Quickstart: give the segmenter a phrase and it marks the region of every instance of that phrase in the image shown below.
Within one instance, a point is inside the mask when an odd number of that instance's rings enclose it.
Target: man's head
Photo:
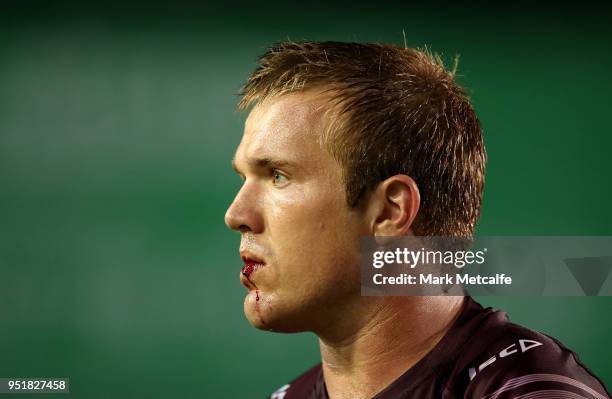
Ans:
[[[258,327],[286,331],[317,330],[340,312],[352,311],[357,303],[363,304],[359,296],[359,238],[363,235],[424,235],[471,236],[479,214],[483,187],[485,155],[479,123],[468,99],[438,58],[425,52],[385,45],[325,42],[281,43],[269,49],[243,89],[241,109],[255,104],[247,120],[244,135],[233,164],[245,182],[226,214],[226,224],[242,233],[241,252],[246,264],[241,280],[251,290],[245,301],[245,311],[250,321]]]

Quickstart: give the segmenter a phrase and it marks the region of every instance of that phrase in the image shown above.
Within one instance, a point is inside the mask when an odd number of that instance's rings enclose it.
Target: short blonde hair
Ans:
[[[303,90],[318,89],[329,94],[334,117],[330,119],[329,127],[333,132],[326,141],[326,147],[342,166],[348,206],[355,207],[369,190],[390,176],[404,174],[411,176],[418,185],[422,200],[420,210],[412,229],[418,235],[455,236],[470,237],[480,216],[486,156],[480,124],[466,93],[455,81],[455,72],[447,70],[439,57],[427,51],[382,44],[327,42],[283,42],[271,46],[259,60],[259,65],[250,76],[242,90],[239,108],[243,109],[272,97]]]

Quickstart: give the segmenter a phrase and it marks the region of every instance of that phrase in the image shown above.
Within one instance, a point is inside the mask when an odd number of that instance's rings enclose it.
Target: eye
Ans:
[[[273,175],[273,184],[279,186],[281,186],[287,183],[288,179],[287,177],[277,170],[273,170],[272,177]]]

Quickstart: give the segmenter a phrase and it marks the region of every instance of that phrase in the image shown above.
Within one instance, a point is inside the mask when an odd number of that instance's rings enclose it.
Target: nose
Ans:
[[[227,210],[224,219],[227,226],[231,229],[240,232],[248,232],[259,233],[263,228],[263,222],[261,213],[259,209],[259,204],[261,200],[257,192],[257,188],[246,182],[237,194],[232,203]]]

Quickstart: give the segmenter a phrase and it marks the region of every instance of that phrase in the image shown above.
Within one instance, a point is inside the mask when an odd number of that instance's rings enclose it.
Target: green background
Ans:
[[[311,334],[281,335],[253,330],[242,315],[243,288],[239,283],[238,235],[225,228],[222,216],[241,183],[229,166],[245,116],[235,111],[238,89],[267,45],[283,39],[401,42],[404,28],[410,46],[428,45],[448,59],[460,52],[460,81],[469,88],[484,129],[489,158],[484,206],[478,234],[573,235],[611,235],[610,101],[612,60],[609,10],[591,7],[494,8],[484,5],[433,4],[425,9],[409,5],[339,3],[333,6],[236,3],[229,5],[158,3],[127,7],[119,4],[35,3],[7,1],[0,8],[0,377],[71,377],[71,397],[90,398],[222,397],[229,398],[263,397],[318,361],[317,341]],[[612,382],[610,338],[612,298],[485,298],[482,303],[507,310],[513,320],[555,336],[572,348],[609,386]]]

